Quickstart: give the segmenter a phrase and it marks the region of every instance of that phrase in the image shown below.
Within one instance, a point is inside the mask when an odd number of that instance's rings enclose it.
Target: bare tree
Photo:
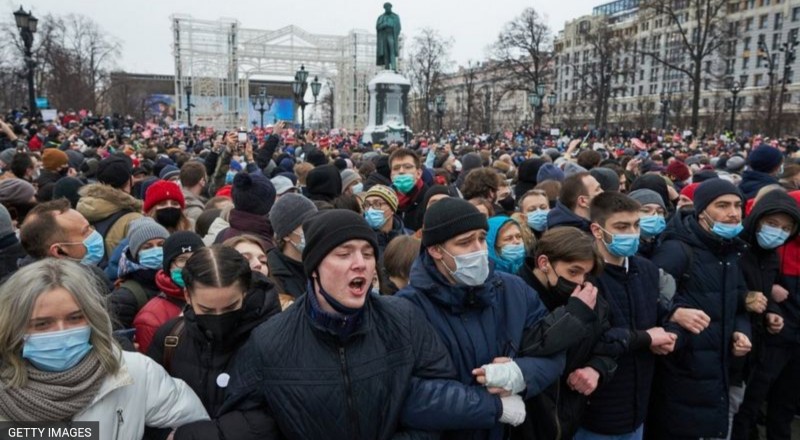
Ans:
[[[470,59],[463,75],[463,83],[465,95],[465,105],[466,121],[465,128],[468,132],[471,127],[472,116],[475,97],[476,80],[477,74],[477,69],[479,66],[474,65]]]
[[[553,58],[553,42],[551,30],[534,8],[527,8],[516,18],[505,25],[493,47],[493,57],[500,62],[501,68],[512,72],[510,89],[534,92],[540,84],[546,84],[550,79],[552,73],[551,62]],[[541,121],[541,114],[536,114],[536,119]],[[534,125],[538,125],[538,121],[534,121]]]
[[[429,28],[423,28],[419,35],[414,36],[409,55],[409,75],[411,80],[413,92],[417,96],[416,103],[418,108],[414,111],[417,115],[424,114],[426,121],[426,129],[430,129],[430,119],[431,113],[427,103],[432,102],[432,98],[441,88],[442,74],[451,66],[450,51],[454,40],[442,37],[436,30]]]
[[[704,63],[718,55],[718,51],[729,39],[725,17],[728,0],[647,0],[642,3],[642,20],[662,20],[665,28],[666,45],[665,50],[648,50],[647,46],[638,48],[642,53],[669,69],[684,74],[689,80],[691,87],[691,128],[696,132],[699,126],[700,97],[706,75],[704,69]]]

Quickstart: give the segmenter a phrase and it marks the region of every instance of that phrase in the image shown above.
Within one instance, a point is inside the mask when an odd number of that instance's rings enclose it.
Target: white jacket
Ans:
[[[75,416],[72,421],[100,421],[100,438],[106,440],[139,440],[143,437],[145,426],[160,428],[175,428],[191,422],[210,419],[201,401],[187,384],[181,380],[169,376],[163,367],[148,357],[139,353],[123,352],[121,369],[116,375],[107,377],[104,381],[97,395],[85,410]]]

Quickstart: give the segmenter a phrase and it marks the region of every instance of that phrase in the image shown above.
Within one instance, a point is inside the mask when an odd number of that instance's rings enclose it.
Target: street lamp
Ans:
[[[186,101],[187,123],[189,127],[192,127],[191,116],[191,108],[195,106],[191,102],[192,88],[192,84],[187,84],[184,88],[187,100]]]
[[[543,106],[543,101],[545,97],[545,84],[537,84],[535,92],[529,92],[528,97],[529,104],[531,107],[533,115],[533,125],[536,126],[536,117],[541,114],[538,112]],[[548,98],[548,102],[551,100]],[[554,104],[550,104],[551,106]]]
[[[263,130],[264,124],[264,113],[268,111],[271,107],[273,102],[273,98],[271,96],[267,96],[266,92],[267,90],[266,86],[259,86],[259,95],[252,95],[250,99],[251,103],[255,110],[260,113],[260,126]]]
[[[35,97],[34,82],[34,73],[35,63],[32,56],[33,34],[37,31],[38,19],[32,15],[32,12],[25,12],[20,5],[20,9],[14,13],[15,21],[20,33],[24,46],[25,63],[27,68],[27,76],[29,99],[29,103],[30,115],[33,116],[37,109]]]
[[[435,99],[435,109],[439,124],[439,131],[441,132],[443,127],[442,122],[445,113],[446,107],[445,95],[437,95]]]
[[[735,123],[736,111],[738,100],[738,95],[741,90],[741,86],[738,81],[734,81],[730,90],[732,94],[732,102],[731,117],[730,128],[731,132],[735,135]]]
[[[662,108],[662,119],[661,124],[662,132],[666,130],[667,119],[671,102],[671,92],[666,92],[662,91],[660,94],[660,101]]]
[[[304,100],[308,87],[307,81],[309,73],[305,69],[303,64],[300,69],[297,71],[292,85],[295,102],[301,107],[301,132],[305,132],[305,115],[304,117],[305,108],[308,103]],[[312,92],[314,99],[314,103],[316,104],[321,85],[316,76],[314,80],[311,84]]]

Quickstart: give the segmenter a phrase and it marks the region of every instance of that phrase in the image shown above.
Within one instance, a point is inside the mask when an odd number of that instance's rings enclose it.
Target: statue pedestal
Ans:
[[[411,84],[409,80],[394,71],[386,70],[380,72],[370,81],[368,88],[370,97],[369,104],[369,122],[363,133],[362,143],[369,144],[379,143],[406,142],[410,139],[412,131],[406,124],[406,119],[408,104],[408,96]]]

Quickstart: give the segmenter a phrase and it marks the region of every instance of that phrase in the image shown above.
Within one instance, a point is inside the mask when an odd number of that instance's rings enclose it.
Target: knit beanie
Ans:
[[[730,194],[737,196],[744,202],[744,197],[738,188],[729,181],[718,178],[708,180],[700,184],[695,190],[693,199],[694,203],[695,215],[702,213],[713,201],[722,196]]]
[[[11,217],[6,207],[0,204],[0,238],[3,238],[11,234],[14,234],[14,231]]]
[[[378,255],[378,246],[375,233],[369,226],[362,216],[350,210],[334,209],[318,212],[303,223],[303,228],[306,245],[302,254],[302,258],[305,274],[310,278],[324,258],[334,249],[345,242],[358,239],[367,241],[373,248],[377,261]]]
[[[598,167],[594,167],[589,172],[600,184],[603,191],[618,192],[620,184],[619,179],[619,175],[614,171],[608,168]]]
[[[687,180],[691,177],[691,173],[687,165],[683,162],[679,160],[674,160],[670,162],[665,171],[668,176],[675,182],[682,182]]]
[[[343,190],[353,183],[357,181],[360,177],[358,173],[354,170],[350,169],[346,169],[340,172],[342,183],[342,188]]]
[[[138,254],[141,247],[150,240],[159,238],[166,239],[169,237],[169,233],[165,228],[149,217],[143,217],[130,223],[130,229],[128,235],[128,244],[131,255],[138,260]]]
[[[173,260],[184,253],[195,252],[204,247],[204,243],[199,235],[190,231],[177,231],[168,237],[165,241],[163,247],[163,268],[164,272],[169,273],[171,264]]]
[[[233,181],[231,196],[236,210],[258,215],[267,215],[275,202],[276,194],[275,188],[268,178],[260,174],[250,174],[241,172],[236,174]]]
[[[342,193],[342,180],[338,170],[332,165],[322,165],[311,170],[308,174],[306,181],[306,187],[309,195],[312,200],[318,200],[331,201],[337,197]]]
[[[56,182],[53,189],[53,200],[55,200],[63,197],[68,199],[73,209],[75,209],[80,198],[78,191],[84,184],[80,179],[73,177],[63,177]]]
[[[486,218],[474,205],[463,199],[451,197],[447,197],[434,204],[426,211],[423,222],[422,241],[423,248],[443,243],[451,238],[470,231],[478,229],[488,230],[488,223]]]
[[[662,198],[659,194],[652,190],[643,188],[633,191],[627,195],[637,201],[642,205],[653,204],[659,205],[663,209],[667,212],[667,209]]]
[[[143,209],[144,212],[148,212],[156,205],[167,200],[172,200],[178,202],[182,210],[185,208],[185,201],[184,196],[179,186],[174,182],[163,180],[158,180],[148,187],[145,194]]]
[[[587,172],[587,170],[581,166],[574,162],[567,162],[564,166],[564,174],[566,178],[572,175],[584,172]]]
[[[693,183],[688,185],[681,190],[680,195],[687,197],[691,200],[693,201],[694,199],[694,194],[697,188],[701,183]]]
[[[125,186],[130,181],[132,174],[132,163],[129,157],[120,154],[116,154],[100,161],[97,170],[97,180],[101,183],[106,184],[115,188],[119,189]]]
[[[28,182],[24,180],[16,178],[0,180],[0,203],[11,205],[22,205],[30,203],[36,192],[35,188]]]
[[[324,165],[329,163],[328,159],[323,151],[316,149],[314,149],[306,155],[305,161],[317,167]]]
[[[42,154],[42,167],[47,170],[55,172],[68,163],[68,157],[66,153],[58,149],[54,148],[49,148],[44,150]]]
[[[754,170],[765,173],[771,173],[777,170],[783,161],[783,154],[778,149],[766,144],[763,144],[751,151],[748,159],[750,167]]]
[[[176,177],[179,177],[180,173],[180,169],[173,165],[167,165],[161,170],[159,174],[159,178],[163,180],[169,180]]]
[[[725,163],[725,169],[731,172],[736,173],[740,172],[745,167],[746,161],[743,157],[738,155],[735,155],[727,159]],[[771,147],[766,147],[773,150],[775,149]]]
[[[288,236],[310,216],[314,214],[318,211],[314,203],[307,198],[299,194],[290,193],[283,196],[274,204],[273,208],[269,213],[269,217],[276,239],[280,240]]]
[[[476,153],[468,153],[462,157],[461,161],[462,165],[462,173],[466,173],[473,169],[482,167],[482,160],[480,155]]]
[[[548,180],[563,182],[565,178],[564,172],[560,169],[551,163],[545,163],[540,167],[538,172],[536,176],[536,182],[542,182]]]
[[[292,181],[288,177],[279,175],[270,179],[270,180],[274,187],[278,196],[281,196],[288,191],[296,188]]]
[[[9,168],[13,159],[14,155],[16,154],[16,150],[13,148],[8,148],[0,152],[0,162],[1,162],[6,165],[6,168]]]
[[[66,154],[68,158],[68,163],[69,167],[79,171],[86,160],[85,156],[81,152],[74,150],[66,150]]]
[[[378,197],[385,201],[393,212],[396,212],[398,208],[399,202],[395,191],[388,187],[383,185],[374,185],[367,191],[365,195],[365,199],[371,197]]]
[[[692,176],[692,183],[701,183],[706,180],[717,178],[720,176],[714,171],[712,170],[704,170],[697,173]]]

